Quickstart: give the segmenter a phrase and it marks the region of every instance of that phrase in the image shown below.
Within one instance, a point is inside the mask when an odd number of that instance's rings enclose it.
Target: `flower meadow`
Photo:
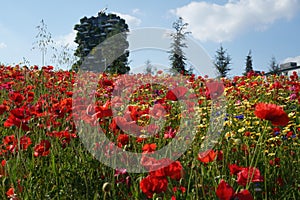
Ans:
[[[196,200],[201,199],[240,200],[263,199],[300,199],[300,81],[296,73],[290,76],[267,76],[250,73],[246,76],[237,76],[232,79],[222,79],[223,85],[213,82],[207,77],[188,76],[177,85],[172,76],[160,72],[155,75],[128,75],[124,78],[114,75],[88,73],[86,77],[76,81],[78,74],[68,71],[54,71],[52,66],[42,67],[33,66],[29,67],[15,66],[0,66],[0,193],[1,199],[161,199],[173,200],[184,199]],[[222,119],[222,128],[212,146],[204,151],[202,147],[211,119],[212,103],[223,92],[226,99],[225,105],[216,103],[217,106],[225,106],[226,112],[216,116]],[[131,173],[126,166],[126,160],[118,157],[117,164],[124,167],[112,168],[102,163],[95,156],[98,151],[102,152],[101,156],[108,159],[125,151],[141,154],[139,165],[145,170],[141,173]],[[175,161],[168,156],[158,158],[150,157],[169,143],[174,143],[175,149],[166,154],[175,155],[184,151]],[[89,78],[98,78],[97,88],[90,94],[82,95],[85,88],[89,88]],[[100,128],[110,142],[103,142],[93,138]],[[182,130],[188,133],[193,133],[191,137],[180,135]],[[151,80],[157,84],[143,84],[146,79]],[[189,143],[188,149],[181,149],[183,143]],[[140,83],[138,88],[133,87],[132,82]],[[88,139],[88,144],[82,141],[82,136]],[[89,107],[82,106],[89,101]],[[150,137],[146,137],[145,133],[151,133]],[[76,122],[85,124],[79,127]],[[125,87],[128,93],[122,93]],[[185,123],[184,119],[193,119]],[[74,85],[81,90],[74,90]],[[169,83],[173,88],[166,87]],[[128,163],[134,166],[138,163]]]

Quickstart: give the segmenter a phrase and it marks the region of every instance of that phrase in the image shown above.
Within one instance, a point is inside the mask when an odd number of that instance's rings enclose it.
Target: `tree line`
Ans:
[[[70,49],[66,46],[62,48],[61,53],[55,48],[56,54],[52,57],[60,64],[70,64],[70,61],[73,61],[72,70],[78,71],[80,67],[84,64],[84,67],[91,70],[102,71],[109,73],[124,74],[130,71],[129,63],[128,59],[129,55],[127,37],[127,32],[129,32],[129,28],[124,19],[123,19],[115,14],[107,14],[103,11],[100,11],[96,17],[84,17],[80,19],[80,23],[75,25],[73,29],[77,31],[75,41],[78,45],[71,60]],[[185,23],[180,16],[172,25],[174,32],[169,35],[172,40],[169,51],[170,71],[172,73],[180,73],[184,75],[190,75],[194,72],[191,66],[188,68],[186,63],[187,59],[184,52],[184,48],[187,48],[186,38],[191,32],[187,31],[188,23]],[[220,43],[220,47],[216,50],[213,62],[218,77],[227,77],[232,69],[232,59],[227,50]],[[38,32],[36,36],[37,40],[33,49],[40,49],[42,56],[42,63],[45,64],[45,58],[48,47],[53,41],[50,32],[47,31],[47,27],[42,19],[40,26],[37,26]],[[253,65],[252,51],[250,49],[245,60],[244,76],[250,72],[254,72]],[[269,74],[280,74],[280,68],[274,56],[270,59],[269,68]],[[145,73],[152,73],[156,70],[149,60],[147,59]],[[108,44],[104,44],[108,40],[106,39],[118,34],[122,36],[117,41],[113,41]],[[98,48],[99,44],[109,46],[109,48]],[[112,49],[112,47],[116,47],[118,49]],[[74,56],[78,58],[76,62]],[[117,51],[117,55],[112,55],[116,53]],[[116,59],[112,58],[119,57]]]

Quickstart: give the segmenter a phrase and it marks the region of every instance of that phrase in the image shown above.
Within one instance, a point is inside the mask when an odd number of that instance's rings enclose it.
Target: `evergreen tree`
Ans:
[[[228,55],[227,50],[225,50],[221,44],[219,49],[216,52],[214,63],[215,66],[217,70],[219,77],[226,77],[228,73],[231,69],[230,67],[231,61],[231,57]]]
[[[184,23],[182,18],[180,17],[178,20],[173,23],[173,28],[175,29],[175,33],[171,33],[170,35],[172,38],[171,49],[169,58],[171,62],[171,71],[180,73],[187,74],[188,71],[185,69],[186,65],[185,60],[186,62],[186,58],[182,49],[187,47],[188,46],[184,42],[186,39],[186,35],[190,34],[190,32],[186,32],[187,27],[189,23]]]
[[[273,55],[270,61],[269,70],[268,74],[269,73],[275,75],[280,75],[280,71],[279,64],[277,62],[275,57]]]
[[[80,20],[80,24],[76,24],[74,28],[77,32],[75,41],[78,45],[74,55],[79,57],[79,61],[74,65],[73,64],[73,69],[76,70],[81,66],[84,60],[84,65],[88,70],[112,73],[124,74],[129,72],[130,68],[128,65],[128,61],[129,51],[127,50],[129,45],[127,39],[128,26],[125,21],[125,20],[114,14],[106,14],[104,11],[99,12],[97,17],[89,17],[91,18],[84,17]],[[107,39],[117,34],[119,34],[117,38],[112,40]]]
[[[148,74],[154,75],[155,71],[157,70],[156,67],[152,65],[150,60],[147,60],[145,63],[146,66],[145,73]]]
[[[251,50],[249,50],[249,52],[246,58],[246,65],[245,72],[246,76],[249,72],[253,71],[252,63],[252,59]]]

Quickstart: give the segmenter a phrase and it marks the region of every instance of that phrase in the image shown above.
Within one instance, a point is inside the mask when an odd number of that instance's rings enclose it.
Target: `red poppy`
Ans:
[[[178,161],[176,161],[172,163],[165,168],[165,172],[166,176],[168,176],[172,179],[179,181],[183,176],[183,168],[180,162]]]
[[[5,168],[4,167],[6,164],[6,160],[2,160],[1,162],[0,169],[0,178],[4,176],[6,176]]]
[[[238,175],[236,174],[242,170],[242,167],[237,166],[239,165],[234,164],[230,164],[229,166],[230,174],[233,175]]]
[[[210,82],[206,82],[207,89],[206,90],[206,95],[207,99],[211,99],[215,100],[216,99],[222,95],[224,91],[224,87],[225,88],[223,83],[221,82],[216,81],[212,81]]]
[[[73,133],[69,133],[69,131],[67,130],[63,131],[61,131],[59,132],[55,131],[47,133],[46,135],[48,136],[55,137],[60,139],[62,143],[62,147],[65,148],[66,146],[66,144],[70,143],[71,139],[73,138],[77,138],[77,135]]]
[[[6,111],[8,110],[7,106],[3,104],[1,104],[0,107],[0,115],[1,115]]]
[[[14,198],[16,195],[14,191],[14,187],[13,189],[12,187],[8,189],[6,193],[7,197],[10,198]]]
[[[252,167],[243,167],[241,171],[237,173],[237,183],[240,185],[245,186],[250,182],[263,182],[263,178],[260,173],[259,169]]]
[[[5,145],[6,147],[6,149],[12,152],[17,151],[17,149],[18,141],[14,135],[9,135],[11,136],[5,136],[3,140],[4,147]]]
[[[164,106],[163,106],[160,104],[156,104],[151,108],[153,109],[150,109],[149,113],[154,119],[158,119],[163,117],[167,114],[166,113]]]
[[[20,139],[20,143],[21,149],[26,150],[32,143],[30,138],[24,135],[24,137],[23,135]]]
[[[274,126],[284,126],[288,124],[289,120],[289,118],[286,112],[279,106],[275,104],[259,103],[258,103],[255,108],[255,112],[254,113],[258,118],[267,120],[271,121]]]
[[[4,126],[7,127],[16,126],[20,128],[25,131],[27,131],[29,130],[29,126],[28,128],[27,123],[31,117],[30,114],[30,113],[27,109],[22,107],[23,108],[17,108],[10,111],[10,115],[8,119],[4,122]]]
[[[1,162],[1,166],[4,167],[6,164],[6,160],[2,160]]]
[[[217,152],[213,151],[215,150],[208,149],[210,150],[207,150],[204,152],[199,153],[198,156],[198,160],[204,163],[206,163],[213,162],[217,155]]]
[[[23,95],[17,92],[13,92],[9,93],[9,95],[10,100],[12,100],[16,105],[20,105],[23,101],[25,98]]]
[[[222,179],[217,188],[216,193],[216,194],[220,200],[229,200],[233,197],[234,193],[234,189],[227,183]]]
[[[168,100],[177,101],[179,99],[183,99],[185,96],[188,90],[186,87],[182,86],[179,86],[173,89],[168,91],[166,97]]]
[[[120,147],[120,148],[125,145],[128,144],[129,140],[129,136],[126,134],[122,134],[118,135],[117,141],[118,143],[118,147]]]
[[[145,144],[142,148],[143,153],[147,153],[155,151],[157,146],[155,143],[150,143],[152,144]]]
[[[233,196],[239,200],[254,200],[253,196],[251,194],[248,190],[243,190],[238,193]]]
[[[146,153],[145,152],[142,156],[140,161],[141,165],[143,165],[147,170],[151,170],[152,168],[152,171],[154,167],[156,168],[153,170],[157,170],[161,168],[161,164],[159,167],[156,167],[158,165],[158,161],[156,159],[146,155],[148,154]]]
[[[34,155],[35,157],[42,156],[47,156],[50,152],[51,143],[47,140],[42,140],[41,142],[34,147]]]
[[[102,106],[99,106],[95,107],[95,110],[97,118],[111,117],[113,114],[111,109],[110,108],[111,103],[112,102],[108,101]]]
[[[158,194],[166,191],[167,189],[168,184],[168,180],[166,178],[162,178],[154,176],[148,175],[146,178],[142,179],[140,183],[140,187],[142,191],[148,198],[152,198],[154,193]]]

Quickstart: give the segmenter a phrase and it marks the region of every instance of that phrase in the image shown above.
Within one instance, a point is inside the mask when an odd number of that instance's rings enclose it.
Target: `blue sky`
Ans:
[[[31,50],[37,31],[36,27],[43,18],[56,44],[65,44],[70,43],[71,47],[76,47],[73,42],[75,35],[73,28],[83,16],[96,16],[99,11],[106,7],[108,12],[115,12],[125,19],[131,28],[156,27],[172,29],[172,24],[178,17],[182,17],[185,21],[189,23],[188,30],[192,32],[191,37],[201,45],[212,59],[221,43],[232,58],[232,68],[231,75],[239,75],[244,71],[245,59],[251,48],[252,52],[254,69],[267,71],[271,57],[274,56],[279,63],[290,61],[296,61],[300,66],[300,0],[218,0],[200,1],[178,0],[153,0],[149,1],[133,0],[91,0],[87,1],[67,0],[60,1],[56,0],[47,1],[33,0],[11,0],[1,2],[0,23],[0,63],[8,64],[19,63],[23,61],[23,57],[32,64],[41,65],[41,53],[37,50]],[[167,56],[162,56],[156,61],[152,56],[150,60],[154,63],[161,63],[161,59],[167,59]],[[51,64],[50,57],[51,52],[47,52],[46,64]],[[149,54],[144,56],[141,51],[138,55],[144,60],[151,52],[144,52]],[[133,59],[132,65],[141,65],[137,61]],[[164,54],[161,52],[152,52],[155,55]]]

